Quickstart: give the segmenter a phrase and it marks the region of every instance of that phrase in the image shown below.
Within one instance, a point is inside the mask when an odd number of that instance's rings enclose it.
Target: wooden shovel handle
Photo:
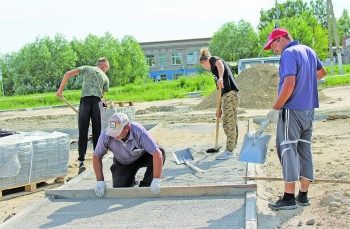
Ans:
[[[69,107],[73,109],[76,113],[77,115],[79,113],[77,109],[74,107],[62,96],[61,100],[65,102]],[[89,123],[90,126],[93,126],[91,125],[93,124]]]
[[[206,173],[203,171],[205,170],[202,170],[199,168],[190,163],[191,162],[185,161],[186,165],[187,165],[196,171],[202,174]]]
[[[74,107],[62,96],[61,100],[63,101],[71,108],[78,114],[78,110]]]
[[[215,147],[217,150],[218,146],[219,130],[219,126],[220,118],[216,117],[216,132]],[[221,88],[220,86],[218,91],[217,98],[217,113],[220,112],[221,108]]]

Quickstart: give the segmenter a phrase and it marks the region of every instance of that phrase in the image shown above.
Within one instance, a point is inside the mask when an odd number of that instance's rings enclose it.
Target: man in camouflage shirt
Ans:
[[[105,92],[109,90],[109,80],[106,74],[105,74],[109,68],[109,61],[103,57],[97,61],[97,67],[89,66],[82,66],[65,73],[56,95],[58,98],[62,98],[63,94],[63,90],[70,77],[75,76],[79,74],[83,76],[82,90],[79,111],[78,123],[79,137],[78,146],[79,158],[78,156],[79,164],[79,174],[85,170],[84,161],[87,148],[88,136],[88,131],[90,120],[91,118],[92,126],[93,147],[95,150],[102,127],[102,114],[103,110],[101,98],[102,98]]]

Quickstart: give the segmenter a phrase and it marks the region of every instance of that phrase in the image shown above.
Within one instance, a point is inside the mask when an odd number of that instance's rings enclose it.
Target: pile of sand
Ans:
[[[274,105],[277,99],[278,93],[278,84],[279,80],[278,69],[270,65],[265,64],[261,64],[245,70],[238,75],[235,79],[240,90],[240,101],[239,108],[252,109],[271,109]],[[212,108],[217,108],[217,90],[215,90],[199,104],[196,107],[197,110]],[[329,99],[319,90],[319,100],[322,101]]]
[[[277,87],[279,78],[278,73],[278,69],[270,65],[263,64],[261,65],[257,65],[251,68],[247,69],[242,72],[236,77],[236,81],[238,86],[240,90],[240,101],[239,108],[260,109],[270,109],[274,104],[277,98]],[[195,108],[201,110],[201,109],[216,108],[217,106],[217,90],[215,90],[199,104]]]

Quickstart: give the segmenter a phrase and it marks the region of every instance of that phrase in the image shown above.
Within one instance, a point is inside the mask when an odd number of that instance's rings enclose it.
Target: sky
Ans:
[[[100,1],[94,0],[0,0],[0,54],[4,54],[19,51],[25,44],[34,42],[37,37],[43,38],[47,36],[53,39],[56,34],[61,34],[70,42],[74,37],[82,41],[90,34],[101,37],[107,32],[111,33],[113,37],[120,40],[126,35],[131,35],[139,42],[143,42],[205,38],[211,37],[226,22],[237,22],[241,19],[250,22],[255,29],[259,22],[261,9],[268,10],[274,6],[276,0],[104,0]],[[336,19],[340,17],[345,5],[350,13],[350,7],[349,0],[332,0]]]

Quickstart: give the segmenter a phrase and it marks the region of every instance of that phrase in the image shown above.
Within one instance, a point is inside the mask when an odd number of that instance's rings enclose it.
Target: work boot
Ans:
[[[84,166],[84,161],[80,161],[78,175],[85,171],[86,169],[85,164]]]
[[[216,157],[217,160],[226,160],[232,158],[234,155],[234,153],[226,150],[225,151],[217,156]]]

